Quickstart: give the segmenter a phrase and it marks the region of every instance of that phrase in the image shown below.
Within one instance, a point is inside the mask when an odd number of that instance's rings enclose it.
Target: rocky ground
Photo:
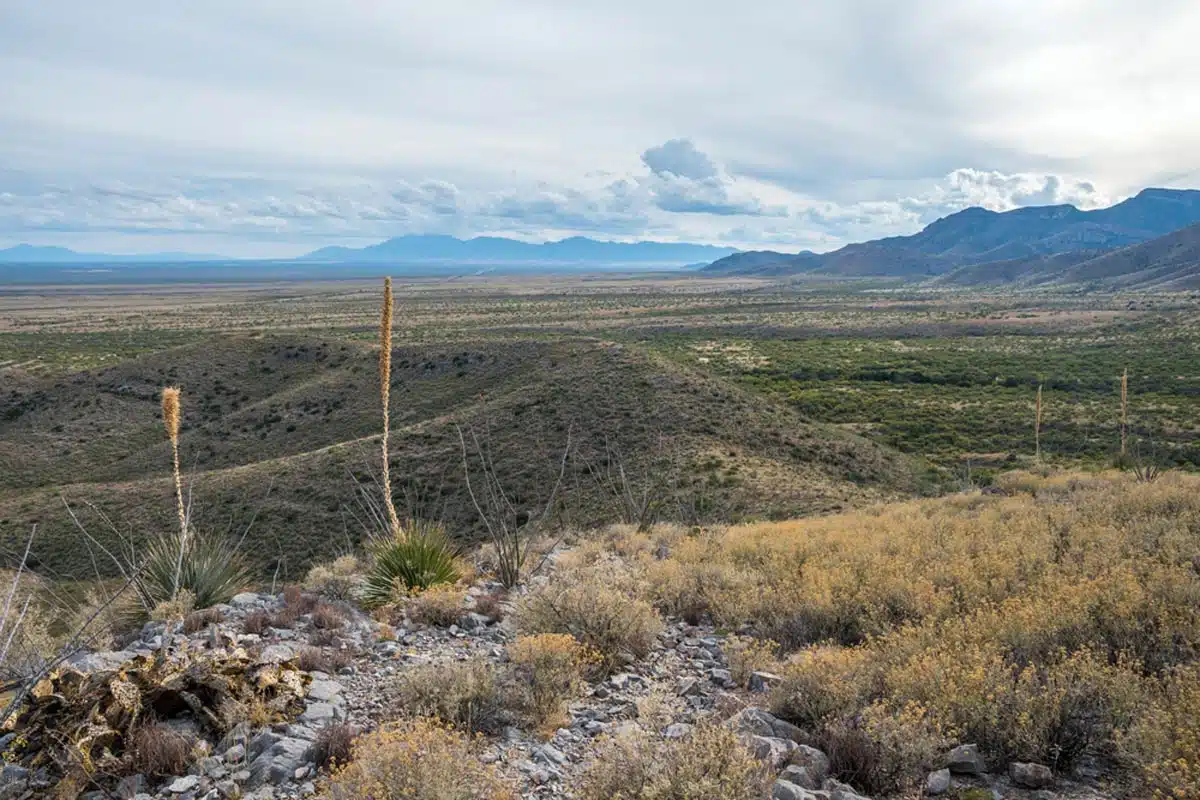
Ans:
[[[299,614],[285,627],[266,626],[260,633],[246,633],[247,617],[271,615],[274,620],[285,607],[284,597],[246,593],[218,609],[220,619],[190,633],[170,633],[162,623],[152,623],[122,651],[87,654],[74,660],[73,668],[93,674],[117,670],[132,660],[164,652],[195,654],[245,650],[256,670],[278,665],[302,674],[292,721],[258,728],[243,721],[218,741],[211,741],[187,773],[152,780],[140,775],[123,777],[115,786],[115,796],[140,800],[223,800],[227,798],[302,798],[316,794],[320,780],[311,748],[323,726],[346,721],[365,731],[395,716],[389,692],[402,672],[424,663],[481,658],[500,664],[515,633],[509,620],[495,621],[465,609],[461,621],[448,627],[408,626],[388,631],[390,638],[381,639],[381,626],[350,605],[339,606],[343,619],[334,631],[317,625],[312,614]],[[511,726],[490,739],[481,755],[517,783],[524,798],[569,797],[600,736],[631,726],[647,726],[668,739],[686,737],[698,718],[716,711],[728,719],[757,758],[768,761],[777,777],[771,795],[778,800],[853,800],[861,796],[829,776],[829,758],[811,746],[804,732],[764,711],[766,691],[776,678],[767,673],[755,673],[748,690],[736,686],[728,669],[721,636],[709,628],[675,622],[660,635],[650,655],[588,689],[569,709],[565,724],[547,738]],[[1102,799],[1108,797],[1085,785],[1058,780],[1040,765],[987,765],[973,746],[965,745],[946,755],[946,768],[929,774],[924,794],[966,798]],[[0,800],[43,796],[48,786],[44,772],[9,763],[0,775]],[[185,713],[171,723],[203,739],[202,730]],[[86,800],[113,797],[112,793],[89,791]],[[8,747],[13,737],[0,738],[0,747]]]

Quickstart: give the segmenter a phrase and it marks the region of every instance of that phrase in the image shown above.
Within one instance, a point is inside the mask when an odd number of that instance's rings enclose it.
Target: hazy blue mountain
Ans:
[[[425,263],[586,265],[593,264],[634,264],[683,265],[707,262],[737,252],[734,248],[679,243],[637,242],[630,243],[599,241],[583,237],[572,237],[558,241],[534,244],[501,237],[478,237],[465,240],[443,235],[405,235],[363,248],[325,247],[297,260],[343,263],[395,262],[412,264]]]
[[[827,275],[916,277],[942,275],[968,265],[1003,263],[1008,274],[1042,262],[1061,266],[1074,258],[1055,259],[1049,257],[1085,251],[1090,255],[1146,242],[1200,221],[1200,190],[1150,189],[1108,208],[1084,211],[1069,205],[1030,207],[998,213],[975,206],[937,220],[918,233],[854,244],[814,258],[809,254],[794,256],[779,254],[769,263],[776,274],[818,273]],[[720,259],[704,269],[742,275],[735,262]],[[986,269],[971,272],[971,283],[986,282]],[[759,264],[769,259],[760,255]],[[749,275],[758,267],[749,266]]]
[[[0,262],[32,264],[40,263],[55,264],[67,264],[151,262],[175,262],[229,260],[222,256],[173,252],[125,255],[94,253],[81,253],[64,247],[54,246],[36,246],[22,243],[18,245],[0,250]]]

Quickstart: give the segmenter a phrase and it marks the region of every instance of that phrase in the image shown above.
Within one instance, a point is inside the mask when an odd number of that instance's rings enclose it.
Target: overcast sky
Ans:
[[[709,0],[354,0],[178,0],[0,0],[0,247],[24,241],[122,253],[169,249],[244,255],[290,255],[332,243],[357,245],[404,233],[497,234],[542,241],[580,233],[599,238],[704,241],[746,247],[825,250],[852,241],[914,231],[938,217],[975,203],[999,210],[1034,204],[1108,205],[1147,186],[1200,186],[1200,4],[1192,0],[866,0],[713,2]]]

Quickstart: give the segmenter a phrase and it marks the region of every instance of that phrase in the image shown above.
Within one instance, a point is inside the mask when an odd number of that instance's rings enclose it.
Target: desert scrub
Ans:
[[[618,588],[621,582],[620,576],[607,570],[588,569],[556,574],[551,580],[529,592],[518,604],[518,629],[527,634],[550,633],[568,634],[597,654],[599,659],[598,668],[603,673],[611,672],[621,665],[625,657],[642,658],[648,654],[662,626],[662,621],[648,602],[632,596],[631,590]]]
[[[460,587],[449,585],[437,585],[420,592],[407,601],[405,605],[409,617],[413,622],[439,627],[448,627],[460,621],[466,611],[465,604],[466,593]]]
[[[364,582],[363,568],[355,555],[343,555],[328,563],[315,565],[309,571],[303,583],[303,588],[308,592],[328,599],[340,601],[351,601],[357,598],[362,590]]]
[[[780,647],[775,641],[743,636],[732,635],[725,638],[723,647],[732,679],[740,686],[745,687],[749,684],[752,674],[759,671],[773,671],[779,668],[778,652]]]
[[[770,782],[763,766],[740,744],[735,733],[723,727],[707,722],[699,724],[685,739],[666,741],[656,740],[640,729],[604,740],[582,778],[576,795],[584,800],[758,800],[766,795]]]
[[[563,722],[566,703],[581,691],[586,673],[600,660],[597,656],[569,635],[549,633],[520,637],[508,648],[508,657],[515,673],[511,677],[511,690],[524,717],[543,733],[551,733]]]
[[[941,728],[920,705],[911,702],[894,711],[881,703],[872,704],[856,716],[840,718],[824,728],[819,742],[829,757],[831,771],[843,780],[872,794],[916,796],[927,772],[937,766],[950,741]]]
[[[423,664],[406,671],[399,676],[391,692],[396,712],[406,716],[434,718],[458,728],[475,732],[496,732],[510,719],[505,683],[496,668],[482,659],[477,658],[466,661]]]
[[[1153,688],[1152,699],[1133,725],[1120,736],[1119,749],[1124,760],[1136,769],[1143,795],[1159,799],[1200,797],[1200,666],[1193,664],[1170,671],[1160,679]]]
[[[356,739],[351,749],[352,757],[348,764],[337,768],[323,787],[322,796],[331,800],[357,800],[370,797],[374,800],[516,800],[517,794],[500,777],[492,766],[479,762],[472,742],[467,736],[429,720],[414,720],[407,722],[390,724]]]

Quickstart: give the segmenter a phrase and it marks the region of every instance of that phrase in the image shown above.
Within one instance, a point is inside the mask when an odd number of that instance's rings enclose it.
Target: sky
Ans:
[[[705,242],[757,249],[825,251],[853,241],[914,232],[936,218],[975,204],[996,210],[1055,203],[1101,208],[1149,186],[1200,187],[1200,2],[1160,0],[752,0],[737,4],[712,0],[355,0],[214,0],[175,2],[156,0],[0,0],[0,247],[26,242],[109,252],[187,251],[242,256],[289,256],[331,244],[358,246],[401,234],[504,235],[535,242],[580,234],[602,239]]]

